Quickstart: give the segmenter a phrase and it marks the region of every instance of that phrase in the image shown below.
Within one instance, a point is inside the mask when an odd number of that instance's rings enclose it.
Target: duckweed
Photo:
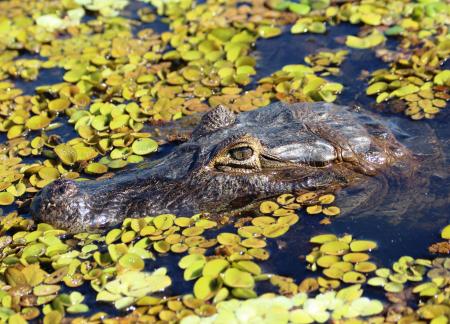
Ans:
[[[136,302],[138,299],[143,297],[150,293],[162,290],[169,286],[171,283],[170,277],[166,276],[166,268],[160,268],[151,273],[147,273],[135,271],[129,271],[117,276],[117,278],[105,284],[103,288],[98,292],[96,300],[101,301],[113,302],[116,308],[121,309],[128,307]]]
[[[347,288],[342,289],[337,292],[328,292],[312,297],[305,293],[300,293],[290,297],[278,296],[271,294],[266,294],[256,298],[244,301],[225,301],[217,303],[217,314],[210,317],[201,318],[196,315],[189,316],[183,319],[181,323],[217,323],[223,320],[236,322],[243,321],[249,316],[253,319],[264,322],[291,323],[308,323],[317,322],[322,323],[332,320],[338,320],[362,316],[363,317],[377,315],[383,311],[383,304],[379,301],[370,299],[365,297],[361,297],[362,291],[360,285],[354,285]]]
[[[366,273],[371,273],[377,269],[377,265],[369,261],[370,255],[360,252],[374,249],[377,247],[376,243],[371,241],[353,240],[352,236],[346,235],[339,237],[333,234],[322,234],[311,238],[310,243],[320,245],[320,247],[314,247],[311,253],[306,256],[306,261],[310,264],[309,268],[315,272],[318,266],[323,269],[322,271],[325,276],[334,280],[341,280],[345,283],[362,283],[366,282]],[[361,247],[360,251],[355,251],[355,246],[357,249]]]

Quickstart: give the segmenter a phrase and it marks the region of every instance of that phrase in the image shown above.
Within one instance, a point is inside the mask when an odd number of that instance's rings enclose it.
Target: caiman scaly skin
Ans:
[[[122,172],[109,179],[82,181],[59,179],[44,188],[33,200],[31,208],[32,214],[37,221],[49,223],[73,233],[84,231],[98,231],[118,224],[126,217],[138,217],[168,213],[183,215],[205,212],[217,215],[242,208],[252,203],[284,193],[345,187],[357,183],[384,170],[392,168],[406,168],[413,159],[411,154],[395,137],[382,120],[372,114],[357,111],[348,107],[324,103],[299,103],[295,104],[275,103],[264,108],[236,115],[221,105],[204,115],[189,140],[177,146],[172,152],[160,159],[130,171]]]

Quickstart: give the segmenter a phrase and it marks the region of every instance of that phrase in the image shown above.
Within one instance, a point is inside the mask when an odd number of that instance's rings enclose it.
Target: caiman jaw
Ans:
[[[365,175],[372,176],[376,174],[377,170],[369,163],[365,161],[360,161],[363,159],[358,159],[355,153],[348,148],[335,147],[336,153],[336,159],[332,160],[302,162],[294,162],[283,159],[269,152],[265,151],[261,153],[260,158],[261,169],[283,169],[307,167],[316,168],[321,168],[329,166],[332,164],[342,164],[354,171]]]
[[[275,169],[290,168],[294,168],[300,166],[298,165],[300,164],[289,161],[287,161],[267,152],[262,152],[260,156],[260,160],[261,168],[264,169]]]
[[[343,185],[351,179],[355,181],[363,175],[369,175],[370,169],[366,170],[365,165],[360,164],[355,155],[353,160],[344,161],[341,157],[337,148],[337,158],[333,160],[304,162],[294,162],[283,159],[265,150],[260,154],[260,160],[262,171],[273,172],[280,181],[294,182],[298,182],[299,186],[309,190],[317,190],[325,185],[334,190],[342,185],[333,185],[331,180],[335,178],[335,182]],[[311,180],[316,178],[316,181]]]

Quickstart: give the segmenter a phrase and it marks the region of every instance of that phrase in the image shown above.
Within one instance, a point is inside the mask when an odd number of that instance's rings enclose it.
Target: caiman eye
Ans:
[[[243,146],[245,147],[239,147],[230,149],[228,152],[229,156],[235,160],[240,161],[244,161],[249,159],[253,156],[254,152],[252,148],[247,146]]]
[[[246,135],[230,139],[226,144],[228,144],[218,151],[215,156],[208,165],[220,171],[234,173],[248,173],[255,172],[261,169],[260,153],[262,149],[262,146],[258,139],[246,134]]]

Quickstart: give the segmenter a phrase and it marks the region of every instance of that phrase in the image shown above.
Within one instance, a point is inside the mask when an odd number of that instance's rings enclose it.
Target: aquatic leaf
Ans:
[[[125,296],[127,297],[122,297],[114,301],[114,306],[118,309],[124,309],[130,306],[134,303],[135,300],[136,299],[130,296]]]
[[[326,255],[319,257],[316,262],[320,267],[327,268],[331,267],[331,266],[337,262],[339,262],[340,258],[336,256],[332,255]]]
[[[373,95],[381,92],[386,90],[388,88],[388,84],[384,82],[376,82],[372,84],[366,89],[366,94],[369,95]]]
[[[59,291],[61,287],[58,285],[39,285],[33,288],[33,294],[37,296],[44,296],[51,295]]]
[[[322,244],[328,242],[333,241],[337,241],[337,236],[333,234],[321,234],[323,235],[318,235],[311,238],[310,241],[312,243]]]
[[[194,263],[201,260],[204,263],[206,263],[206,259],[204,255],[200,254],[190,254],[186,256],[185,256],[180,260],[178,264],[181,269],[185,269],[187,268]]]
[[[123,232],[121,236],[121,241],[124,243],[129,243],[129,242],[133,241],[136,236],[136,232],[132,231],[125,231],[127,232]]]
[[[325,194],[327,195],[323,195],[318,198],[320,203],[323,204],[330,204],[334,202],[335,198],[335,196],[331,194]]]
[[[324,243],[320,248],[320,251],[327,254],[334,255],[343,255],[349,248],[349,244],[345,242],[339,241],[332,241]]]
[[[371,272],[375,271],[377,268],[376,264],[369,262],[363,261],[365,262],[360,262],[355,265],[355,271],[356,271],[364,273]]]
[[[370,256],[368,254],[364,253],[348,253],[343,256],[343,261],[355,263],[363,262],[369,260]]]
[[[61,323],[63,318],[63,316],[60,312],[55,310],[52,310],[46,314],[45,315],[43,321],[44,324],[48,324]]]
[[[78,82],[85,73],[85,71],[84,67],[78,67],[80,68],[73,69],[65,73],[63,79],[67,82],[75,83]]]
[[[389,282],[384,285],[384,289],[388,292],[397,293],[403,291],[404,287],[402,283],[390,282]]]
[[[10,139],[16,138],[22,136],[22,134],[24,130],[24,126],[22,125],[15,125],[10,128],[9,129],[7,133],[7,138]]]
[[[366,277],[362,274],[358,272],[354,271],[350,271],[345,273],[344,273],[342,277],[343,282],[348,283],[363,283],[366,281]]]
[[[209,261],[205,264],[203,268],[202,275],[210,278],[214,278],[218,277],[220,273],[221,273],[229,266],[229,262],[227,260],[221,259],[214,259]]]
[[[450,70],[444,70],[435,75],[434,80],[433,80],[435,84],[440,85],[444,85],[449,86],[450,82]]]
[[[112,293],[105,290],[98,292],[96,300],[99,301],[113,302],[119,299],[120,299],[121,295],[118,293]]]
[[[189,237],[195,236],[199,236],[200,235],[204,232],[204,228],[198,226],[195,226],[187,228],[182,231],[182,235]]]
[[[327,216],[336,216],[340,214],[340,208],[336,206],[329,206],[322,209],[322,213]]]
[[[277,36],[281,34],[282,30],[281,29],[277,27],[267,26],[262,26],[258,28],[258,34],[263,38],[272,38]]]
[[[77,160],[77,153],[75,149],[71,146],[66,144],[58,144],[54,149],[55,152],[60,159],[63,163],[69,165],[73,165]]]
[[[313,33],[325,33],[326,31],[326,27],[325,23],[317,21],[314,21],[309,25],[308,30]]]
[[[417,312],[422,318],[430,320],[441,316],[448,316],[450,313],[450,307],[446,305],[430,304],[432,305],[425,305],[421,307],[417,310]]]
[[[89,164],[85,167],[84,171],[89,174],[102,174],[107,172],[108,171],[108,167],[106,165],[99,163],[94,162]]]
[[[88,312],[90,310],[88,306],[84,304],[75,304],[70,306],[66,309],[68,313],[75,314]]]
[[[119,259],[119,264],[123,267],[130,270],[140,271],[140,270],[144,269],[145,264],[141,257],[133,253],[128,253],[124,255]]]
[[[262,233],[263,235],[267,237],[272,238],[278,237],[284,235],[289,229],[289,225],[287,224],[271,224],[269,225],[264,227]]]
[[[308,74],[313,74],[314,70],[310,67],[305,65],[299,64],[295,64],[291,65],[285,65],[282,69],[282,71],[286,72],[293,76],[294,77],[302,77]],[[316,196],[316,193],[310,192],[312,193],[306,193],[300,196],[306,195],[308,197],[312,195]]]
[[[414,287],[413,292],[415,293],[419,293],[421,297],[422,296],[426,296],[430,297],[434,296],[439,293],[439,289],[435,282],[427,282]]]
[[[411,84],[409,84],[397,89],[391,93],[391,96],[403,97],[414,93],[418,92],[420,88],[415,85]]]
[[[242,237],[244,238],[248,238],[252,239],[253,237],[257,237],[261,236],[262,231],[261,227],[257,226],[243,226],[238,229],[238,234]]]
[[[254,284],[254,280],[252,276],[252,275],[247,272],[241,271],[235,268],[230,268],[225,271],[223,278],[224,282],[227,286],[235,288],[253,288]]]
[[[200,299],[203,300],[207,300],[212,298],[215,294],[215,292],[221,287],[218,285],[218,281],[214,278],[205,276],[202,276],[195,282],[193,290],[194,294],[195,297]]]
[[[255,263],[255,262],[243,260],[244,261],[239,261],[233,265],[236,268],[240,270],[248,272],[255,276],[259,276],[260,275],[262,271],[258,264]]]
[[[66,98],[58,98],[53,100],[48,103],[48,107],[50,111],[54,111],[59,112],[69,108],[69,107],[71,103],[69,102],[71,101]]]
[[[338,268],[335,268],[331,267],[323,270],[323,274],[329,278],[334,279],[341,279],[345,273],[344,271]]]
[[[277,197],[277,203],[283,205],[288,205],[294,202],[295,200],[295,199],[294,195],[290,194],[283,194]]]
[[[441,235],[441,236],[443,239],[447,239],[450,240],[450,225],[448,225],[442,230]]]
[[[353,264],[349,262],[341,261],[340,261],[331,265],[331,268],[336,269],[338,269],[344,272],[348,272],[353,270]]]
[[[133,152],[138,155],[146,155],[153,152],[157,151],[158,147],[158,146],[157,142],[152,139],[148,138],[140,138],[133,142],[132,147]]]
[[[217,241],[221,244],[226,245],[230,245],[239,244],[241,240],[239,236],[235,234],[231,233],[220,233],[217,237]]]
[[[175,217],[171,214],[162,214],[157,216],[153,219],[153,223],[156,228],[160,230],[166,230],[173,226],[174,219]]]
[[[13,203],[15,198],[14,197],[11,193],[7,192],[0,192],[0,205],[5,206],[9,205]]]
[[[22,252],[22,258],[26,259],[29,257],[36,257],[40,256],[44,254],[46,250],[46,248],[45,244],[41,243],[33,243],[35,244],[30,244],[25,247]],[[41,235],[40,231],[39,233],[38,231],[39,235]]]
[[[261,239],[253,238],[252,237],[241,241],[240,245],[249,248],[263,248],[267,246],[267,242]],[[252,235],[251,233],[250,235]]]
[[[374,29],[371,34],[365,37],[359,37],[353,36],[351,35],[347,36],[346,43],[347,46],[354,48],[360,49],[364,49],[374,47],[379,45],[386,40],[383,34],[381,33],[376,29]]]
[[[376,242],[372,241],[362,240],[355,240],[350,243],[350,248],[352,252],[357,252],[370,251],[376,248],[377,248],[377,246]]]
[[[383,92],[381,93],[377,96],[376,101],[377,103],[381,103],[388,99],[389,97],[389,93],[387,92]]]
[[[404,28],[398,25],[394,26],[393,26],[386,30],[385,33],[388,36],[393,36],[401,34],[405,31]]]
[[[171,283],[170,277],[166,276],[166,268],[159,268],[151,273],[139,272],[130,270],[120,274],[113,280],[106,283],[101,291],[97,295],[97,300],[104,301],[114,302],[115,307],[119,309],[125,308],[135,303],[137,299],[150,293],[162,290],[169,286]]]
[[[322,213],[322,206],[320,205],[311,205],[313,206],[309,206],[306,208],[306,212],[311,215],[314,215]]]
[[[53,31],[55,30],[64,28],[67,24],[61,18],[54,14],[46,14],[48,15],[43,15],[36,18],[36,24],[43,27],[49,31]]]
[[[212,220],[206,219],[201,219],[197,221],[196,220],[195,226],[200,227],[204,229],[211,229],[217,226],[218,224],[217,222]],[[176,221],[180,219],[180,217],[177,217]],[[182,226],[180,225],[176,223],[178,226]],[[190,221],[190,218],[186,218],[189,219]]]
[[[185,269],[184,274],[184,280],[189,281],[198,278],[202,275],[203,269],[205,265],[206,261],[202,259],[201,259],[192,263]]]
[[[84,146],[75,146],[74,148],[76,152],[77,160],[77,162],[81,161],[85,161],[93,159],[98,155],[98,152],[94,149],[90,147]]]
[[[353,301],[350,306],[350,311],[352,311],[361,316],[371,316],[376,315],[382,312],[384,308],[382,303],[380,301],[376,300],[371,300],[367,298],[363,297]]]
[[[171,244],[170,250],[175,253],[181,253],[186,252],[189,248],[190,247],[186,244],[182,243],[176,243],[172,245]]]
[[[158,241],[153,244],[153,247],[155,250],[156,251],[163,254],[169,252],[171,247],[170,244],[165,241]]]
[[[391,273],[391,270],[387,268],[380,268],[375,271],[375,273],[376,275],[383,278],[388,278]]]
[[[361,18],[362,22],[368,25],[377,26],[381,24],[381,22],[382,16],[378,14],[374,13],[369,13],[361,15]]]
[[[26,121],[25,126],[31,130],[41,130],[48,126],[50,124],[51,120],[51,119],[44,115],[35,115],[37,116],[33,116]]]
[[[279,207],[280,206],[276,203],[272,201],[265,201],[260,204],[260,211],[265,214],[271,213],[278,209]]]
[[[388,281],[384,278],[378,277],[372,277],[374,278],[370,278],[367,282],[367,284],[373,286],[384,287],[384,285],[386,285]]]

